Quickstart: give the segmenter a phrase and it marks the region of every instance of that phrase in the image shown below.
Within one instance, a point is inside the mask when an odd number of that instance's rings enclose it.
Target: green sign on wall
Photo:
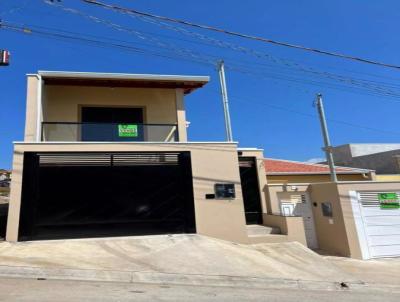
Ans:
[[[399,199],[398,198],[397,193],[378,193],[378,197],[381,209],[399,209],[400,207]]]
[[[118,136],[121,137],[138,137],[138,126],[133,124],[119,124],[118,127]]]

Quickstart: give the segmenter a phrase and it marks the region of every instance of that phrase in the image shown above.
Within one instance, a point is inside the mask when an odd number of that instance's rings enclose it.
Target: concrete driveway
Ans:
[[[324,283],[359,282],[357,278],[344,272],[329,261],[297,243],[262,244],[253,246],[237,244],[198,235],[172,235],[170,236],[152,236],[120,238],[43,241],[12,243],[4,242],[0,243],[0,276],[24,276],[79,280],[133,282],[131,281],[176,283],[219,284],[226,285],[246,282],[256,286],[263,286],[267,279],[278,284],[283,280]]]
[[[364,282],[382,283],[388,286],[399,286],[398,281],[392,282],[396,269],[390,268],[390,273],[384,272],[389,266],[378,262],[378,266],[372,262],[346,261],[342,258],[321,256],[297,243],[287,243],[248,245],[237,244],[198,235],[173,235],[169,236],[151,236],[119,238],[43,241],[12,243],[4,242],[0,243],[0,277],[39,278],[57,280],[107,281],[131,283],[218,286],[227,286],[248,287],[261,289],[274,288],[329,290],[346,289],[348,284],[355,289],[365,286]],[[378,271],[383,273],[378,277],[374,276]],[[400,286],[395,289],[400,293]]]
[[[47,241],[12,243],[4,242],[0,244],[0,266],[17,267],[29,267],[51,269],[105,270],[125,272],[145,272],[192,275],[223,276],[273,278],[286,279],[297,279],[317,281],[350,281],[356,279],[344,273],[328,261],[298,243],[264,244],[251,246],[232,243],[198,235],[173,235],[171,236],[151,236],[124,238]]]

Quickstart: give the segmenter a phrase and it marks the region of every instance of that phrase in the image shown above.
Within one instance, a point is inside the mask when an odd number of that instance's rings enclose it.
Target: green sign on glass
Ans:
[[[133,124],[119,124],[118,127],[118,136],[121,137],[138,137],[138,126]]]
[[[400,208],[400,204],[397,193],[378,193],[378,197],[381,209],[398,209]]]

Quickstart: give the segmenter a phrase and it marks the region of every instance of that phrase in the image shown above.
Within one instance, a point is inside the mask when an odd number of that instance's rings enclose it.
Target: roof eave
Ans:
[[[150,74],[138,74],[116,73],[107,73],[85,72],[78,72],[56,71],[43,71],[41,70],[37,73],[44,78],[71,78],[94,79],[112,79],[139,80],[165,81],[178,82],[197,82],[207,84],[210,80],[210,76],[200,76],[178,75],[172,75]]]

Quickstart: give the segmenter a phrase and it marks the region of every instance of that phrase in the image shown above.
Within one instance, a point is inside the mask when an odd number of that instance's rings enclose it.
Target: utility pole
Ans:
[[[330,171],[331,181],[333,182],[337,182],[337,179],[335,167],[332,152],[332,147],[330,141],[327,125],[325,115],[323,104],[322,96],[320,93],[316,95],[315,105],[317,108],[321,126],[321,129],[323,137],[324,142],[324,146],[323,150],[325,151],[327,161],[329,165]]]
[[[232,142],[233,140],[232,133],[230,116],[229,109],[229,103],[228,99],[226,83],[224,65],[224,61],[221,60],[218,64],[218,67],[220,82],[222,99],[223,103],[224,116],[225,122],[226,138],[228,142]]]

